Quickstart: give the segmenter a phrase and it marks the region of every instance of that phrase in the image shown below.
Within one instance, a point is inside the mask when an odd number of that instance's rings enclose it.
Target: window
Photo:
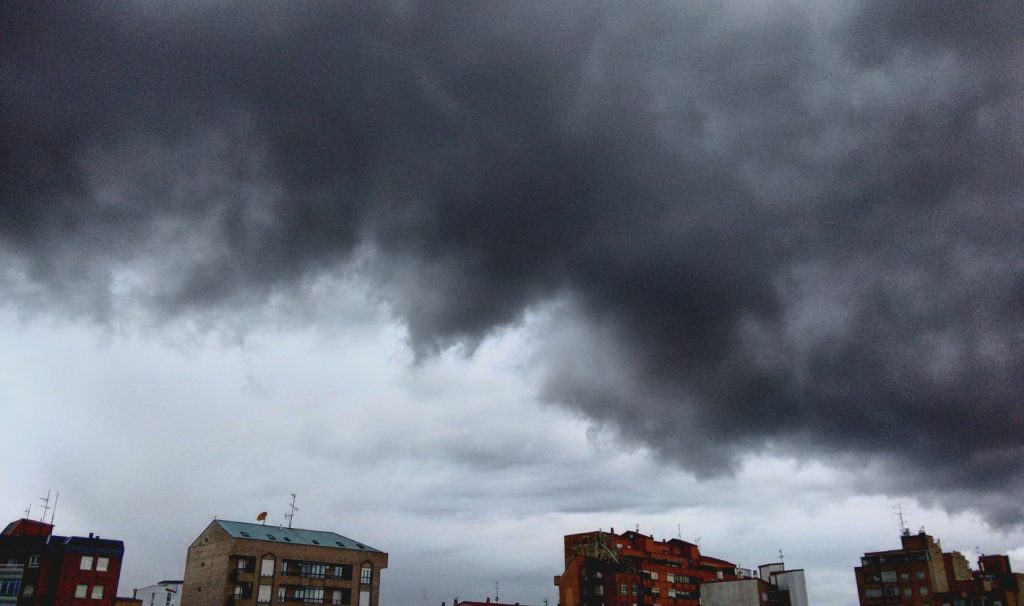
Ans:
[[[675,598],[676,596],[676,590],[674,589],[669,589],[667,594],[669,598]]]
[[[28,584],[30,585],[25,585],[24,588],[22,595],[26,597],[33,596],[34,594],[34,585]]]
[[[276,540],[276,537],[273,535],[268,534],[267,537],[272,540]]]
[[[670,584],[675,582],[675,575],[672,573],[668,573],[667,576],[667,580]]]
[[[655,596],[659,596],[660,594],[660,588],[655,587],[651,589],[651,595]]]
[[[334,566],[334,576],[339,579],[346,580],[351,580],[352,578],[353,569],[352,565],[343,564],[339,564]]]
[[[272,585],[260,585],[258,590],[257,603],[270,603],[272,594]]]
[[[104,591],[102,585],[97,585],[92,587],[91,599],[102,599]]]
[[[279,601],[283,602],[285,601],[286,593],[286,588],[283,586],[279,586],[279,588],[278,597]]]
[[[909,573],[907,572],[902,572],[901,571],[900,576],[901,581],[905,581],[909,580]]]
[[[625,584],[621,584],[620,587],[620,595],[628,595],[628,586]]]
[[[88,586],[84,584],[77,584],[75,590],[75,598],[87,598]]]
[[[637,585],[632,585],[632,595],[635,595],[633,596],[639,595],[639,589]]]
[[[604,587],[601,585],[599,585],[595,587],[595,595],[599,596],[603,596],[604,594]]]
[[[82,556],[80,563],[80,570],[91,570],[93,566],[93,556]]]
[[[907,587],[906,586],[903,590],[903,595],[906,597],[912,597],[912,592],[911,588]]]
[[[265,557],[261,563],[261,576],[266,577],[272,577],[274,574],[274,557]]]
[[[365,590],[361,590],[359,596],[359,606],[370,606],[370,592]]]
[[[33,555],[29,557],[28,563],[28,567],[33,568],[39,567],[40,557],[39,555]]]
[[[310,562],[304,562],[300,564],[301,576],[309,578],[326,578],[326,565],[322,563]]]
[[[372,567],[365,565],[361,568],[360,584],[370,584],[372,580]]]
[[[888,597],[898,597],[899,593],[899,589],[896,587],[885,587],[883,590],[884,595]]]
[[[920,586],[922,587],[919,587],[919,594],[923,596],[928,594],[928,588],[924,586]]]
[[[864,592],[865,597],[871,598],[882,597],[882,593],[881,589],[875,588],[866,588]]]
[[[887,583],[895,583],[897,580],[897,576],[895,571],[889,570],[887,571],[881,571],[881,578],[882,582]]]
[[[651,571],[653,572],[650,572],[650,578],[653,580],[658,580],[659,578],[659,573],[655,571]]]
[[[109,564],[109,558],[105,557],[98,557],[96,563],[96,571],[107,571]]]
[[[923,571],[916,571],[916,576],[918,580],[924,580],[925,578],[925,572]]]
[[[5,579],[0,581],[0,596],[5,597],[18,597],[21,587],[21,579]]]

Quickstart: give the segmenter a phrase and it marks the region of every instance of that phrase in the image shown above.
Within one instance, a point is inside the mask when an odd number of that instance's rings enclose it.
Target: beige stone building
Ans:
[[[387,568],[388,554],[333,532],[286,528],[215,519],[188,548],[181,606],[240,606],[272,604],[316,603],[361,606],[379,606],[380,570]]]

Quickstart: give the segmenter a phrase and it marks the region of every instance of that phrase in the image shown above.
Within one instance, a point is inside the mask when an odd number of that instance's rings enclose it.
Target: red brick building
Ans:
[[[124,551],[123,542],[94,536],[85,537],[52,535],[53,525],[24,519],[10,523],[0,534],[0,603],[22,606],[75,606],[114,606]]]
[[[967,559],[959,552],[943,552],[940,543],[922,530],[917,535],[904,531],[901,537],[902,549],[865,553],[861,560],[861,566],[855,568],[860,606],[1024,606],[1024,575],[1012,573],[1008,556],[1002,555],[982,556],[979,560],[980,570],[972,570]]]
[[[677,539],[657,541],[652,537],[630,531],[618,536],[613,529],[609,532],[591,532],[564,536],[565,571],[554,580],[559,589],[560,606],[698,606],[700,602],[700,588],[704,582],[737,579],[737,567],[733,563],[701,554],[698,545]]]

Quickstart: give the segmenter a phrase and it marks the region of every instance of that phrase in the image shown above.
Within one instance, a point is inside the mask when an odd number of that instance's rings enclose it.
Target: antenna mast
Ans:
[[[499,583],[496,579],[495,584],[495,603],[500,602],[499,593]]]
[[[51,494],[51,490],[49,489],[46,497],[42,497],[38,498],[43,502],[43,513],[39,521],[45,523],[46,523],[46,516],[49,509],[52,509],[49,505],[50,498]]]
[[[26,519],[30,519],[31,513],[31,506],[32,508],[31,502],[25,511],[25,517]]]
[[[50,524],[54,526],[54,521],[57,504],[59,497],[59,491],[57,491],[55,495],[54,502],[51,513],[51,517]]]
[[[908,534],[907,530],[903,511],[902,504],[898,504],[892,509],[896,510],[894,514],[898,518],[900,533],[902,537]]]
[[[292,498],[289,506],[290,508],[290,512],[285,514],[285,516],[288,521],[288,528],[292,528],[293,519],[295,514],[295,512],[299,510],[295,505],[297,495],[294,493],[290,493]]]

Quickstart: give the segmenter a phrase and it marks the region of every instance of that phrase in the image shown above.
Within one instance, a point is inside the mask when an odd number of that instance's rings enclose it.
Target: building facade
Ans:
[[[800,569],[786,570],[783,562],[760,565],[756,576],[742,572],[733,580],[710,581],[701,586],[701,606],[809,606],[804,571]]]
[[[862,606],[1024,606],[1024,595],[1020,592],[1024,585],[1024,576],[1012,572],[1008,557],[1003,555],[982,556],[979,560],[979,570],[972,570],[966,558],[959,552],[943,552],[940,543],[922,530],[915,535],[905,530],[901,536],[902,549],[865,553],[861,559],[861,566],[855,568],[859,600]]]
[[[181,606],[181,600],[183,580],[161,580],[157,584],[133,590],[133,598],[140,600],[143,606]]]
[[[287,602],[319,603],[360,606],[378,606],[381,570],[387,567],[388,554],[333,532],[285,528],[215,519],[189,547],[182,591],[182,606],[207,606],[283,604]]]
[[[84,606],[114,606],[124,551],[123,541],[100,538],[91,534],[87,537],[52,535],[53,525],[26,519],[11,522],[0,534],[0,605],[35,606],[79,605]]]
[[[702,586],[709,581],[738,579],[736,564],[701,554],[697,545],[677,539],[658,541],[652,537],[630,531],[620,535],[612,531],[608,532],[599,531],[564,536],[565,571],[555,578],[561,606],[699,606]]]

